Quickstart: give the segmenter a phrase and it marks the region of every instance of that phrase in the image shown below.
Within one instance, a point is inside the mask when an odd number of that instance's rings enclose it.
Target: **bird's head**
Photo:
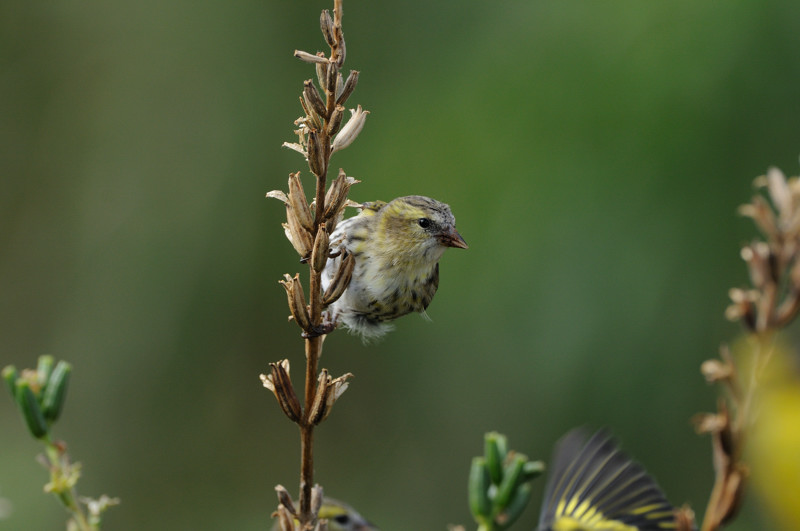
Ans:
[[[387,241],[398,247],[393,250],[407,256],[414,256],[426,262],[437,262],[446,248],[451,247],[467,249],[467,244],[455,228],[455,219],[448,205],[424,196],[406,196],[395,199],[384,206],[380,211],[381,219],[378,229]]]
[[[344,503],[329,498],[325,498],[319,513],[319,518],[324,518],[328,520],[328,529],[332,531],[376,531],[379,529],[365,519],[351,507]]]

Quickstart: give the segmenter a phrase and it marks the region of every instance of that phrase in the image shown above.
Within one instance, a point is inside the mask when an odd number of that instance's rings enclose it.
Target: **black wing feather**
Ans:
[[[675,529],[674,509],[654,480],[641,465],[633,461],[621,451],[607,432],[599,431],[590,437],[584,429],[576,429],[571,431],[559,441],[554,452],[539,523],[539,531],[551,531],[559,521],[568,521],[572,524],[588,531],[595,529],[615,529],[614,522],[620,530],[625,525],[642,531]]]

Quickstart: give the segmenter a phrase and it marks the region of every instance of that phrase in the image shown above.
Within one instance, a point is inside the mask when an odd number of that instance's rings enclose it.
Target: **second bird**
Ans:
[[[345,251],[353,255],[355,262],[352,278],[346,291],[330,308],[332,318],[366,340],[380,337],[392,329],[390,321],[412,312],[425,312],[437,289],[439,280],[438,261],[448,247],[467,249],[467,244],[456,230],[454,217],[448,205],[424,196],[404,196],[387,203],[381,201],[363,204],[361,214],[340,222],[331,237],[332,251]],[[327,288],[339,266],[341,255],[329,261],[323,273],[323,289]]]

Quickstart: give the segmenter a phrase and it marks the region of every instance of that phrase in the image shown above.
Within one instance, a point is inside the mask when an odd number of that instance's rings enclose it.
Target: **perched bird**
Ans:
[[[325,497],[319,511],[318,518],[328,520],[328,527],[329,531],[378,531],[378,528],[369,522],[350,506],[340,501],[331,498]],[[272,527],[272,531],[279,531],[280,527],[277,521]]]
[[[395,199],[389,203],[379,202],[365,203],[360,214],[340,222],[331,237],[332,251],[352,253],[355,261],[352,277],[347,290],[330,307],[332,318],[367,340],[382,336],[392,328],[390,321],[412,312],[424,312],[430,303],[438,287],[439,277],[438,261],[448,247],[467,249],[467,244],[455,228],[455,219],[448,205],[425,196],[407,196]],[[330,283],[342,259],[341,255],[329,260],[323,272],[322,285],[325,290]]]
[[[577,428],[564,436],[556,446],[545,490],[538,531],[648,531],[676,529],[675,510],[654,480],[640,465],[621,452],[609,435],[601,430],[587,439],[586,431]]]

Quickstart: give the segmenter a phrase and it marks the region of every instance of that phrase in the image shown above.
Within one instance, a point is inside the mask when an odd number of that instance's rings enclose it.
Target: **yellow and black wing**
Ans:
[[[560,440],[555,449],[552,460],[538,527],[539,531],[651,531],[675,529],[674,509],[652,477],[637,463],[621,452],[608,433],[600,431],[589,437],[583,429],[577,429],[570,432]]]

